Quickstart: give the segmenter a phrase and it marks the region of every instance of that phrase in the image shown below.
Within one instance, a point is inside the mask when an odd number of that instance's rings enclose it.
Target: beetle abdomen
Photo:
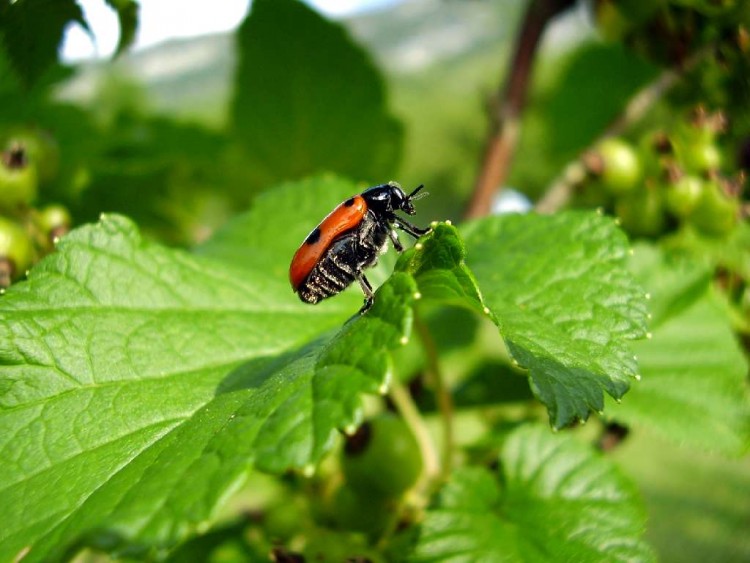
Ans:
[[[359,228],[338,238],[326,251],[297,289],[297,293],[302,301],[313,304],[339,293],[349,286],[363,270],[375,264],[381,251],[387,240],[387,232],[375,222],[366,217]]]
[[[302,301],[313,304],[321,300],[339,293],[351,284],[355,279],[355,270],[350,266],[349,257],[352,254],[356,235],[352,234],[343,237],[331,245],[297,289],[298,295]]]

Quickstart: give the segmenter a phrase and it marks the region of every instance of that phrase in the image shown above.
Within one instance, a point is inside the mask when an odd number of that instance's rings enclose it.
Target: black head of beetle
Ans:
[[[361,194],[367,203],[369,209],[376,213],[383,214],[390,214],[399,210],[403,211],[409,215],[415,215],[416,212],[412,202],[428,193],[424,192],[415,198],[419,191],[423,189],[423,185],[418,186],[411,194],[407,195],[397,183],[393,182],[376,186],[368,189]]]

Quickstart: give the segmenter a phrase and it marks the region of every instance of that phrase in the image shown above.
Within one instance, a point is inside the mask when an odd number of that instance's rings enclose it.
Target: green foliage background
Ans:
[[[645,241],[632,247],[613,220],[590,211],[494,217],[458,225],[434,222],[433,232],[397,259],[386,255],[370,277],[380,286],[372,313],[352,319],[361,299],[353,290],[313,308],[298,303],[286,282],[289,258],[306,233],[339,202],[367,186],[396,178],[407,187],[425,182],[432,196],[419,201],[417,223],[460,218],[476,172],[486,121],[484,96],[497,86],[524,3],[488,2],[480,7],[471,48],[413,72],[396,67],[386,45],[408,34],[429,30],[432,20],[370,16],[380,49],[367,48],[341,23],[331,22],[296,0],[257,0],[231,41],[234,69],[226,90],[163,112],[153,85],[138,84],[117,63],[103,63],[96,95],[85,104],[64,93],[75,70],[58,64],[56,49],[64,27],[70,20],[86,26],[76,1],[19,0],[22,9],[0,6],[0,138],[3,143],[21,128],[48,132],[60,150],[60,171],[42,187],[38,203],[63,202],[80,225],[0,301],[0,558],[9,560],[32,544],[27,560],[66,558],[82,548],[136,558],[220,558],[223,549],[238,561],[267,557],[268,540],[244,537],[255,525],[241,515],[258,507],[269,514],[284,504],[295,507],[297,532],[370,557],[424,561],[474,560],[487,553],[504,553],[512,560],[742,560],[750,557],[747,535],[750,426],[746,351],[737,340],[724,298],[711,281],[714,262],[747,265],[748,250],[706,249],[707,264]],[[387,548],[376,550],[361,537],[324,527],[310,499],[319,497],[340,444],[340,430],[356,428],[391,382],[405,383],[429,369],[423,330],[431,334],[455,401],[456,444],[465,462],[431,500],[417,533],[396,535]],[[534,198],[617,116],[628,99],[660,70],[620,44],[603,44],[589,29],[582,41],[543,44],[533,78],[518,154],[509,182]],[[590,446],[610,420],[629,425],[632,435],[614,452],[601,455]],[[123,31],[117,53],[126,53],[138,24],[138,3],[112,0]],[[417,402],[429,426],[440,426],[439,395],[431,388]],[[433,22],[469,15],[463,3],[444,3]],[[655,109],[655,117],[671,113],[667,103]]]

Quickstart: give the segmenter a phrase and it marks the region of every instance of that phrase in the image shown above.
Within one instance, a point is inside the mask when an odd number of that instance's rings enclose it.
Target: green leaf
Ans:
[[[117,13],[120,29],[120,36],[115,53],[115,58],[127,50],[134,41],[136,32],[138,27],[139,5],[137,1],[133,0],[106,0],[108,5],[110,5]]]
[[[341,202],[363,190],[364,186],[330,175],[323,175],[294,182],[288,182],[274,189],[261,193],[255,200],[251,209],[231,220],[215,233],[213,237],[196,249],[197,253],[255,269],[269,269],[276,277],[286,277],[291,259],[308,234]]]
[[[642,243],[633,247],[633,256],[630,261],[630,269],[648,293],[650,318],[649,325],[652,329],[680,313],[695,303],[695,301],[705,295],[708,284],[712,276],[712,268],[687,257],[659,251],[656,247]]]
[[[389,348],[398,347],[409,332],[415,283],[409,275],[399,272],[378,290],[374,307],[364,316],[354,316],[339,333],[297,350],[296,346],[337,325],[347,316],[337,305],[312,307],[299,303],[289,290],[287,279],[168,249],[143,241],[130,221],[110,215],[96,225],[84,226],[64,238],[55,253],[32,270],[29,281],[12,287],[0,302],[0,453],[5,461],[0,467],[0,560],[9,560],[30,546],[25,562],[54,559],[77,540],[137,555],[151,549],[168,548],[211,520],[217,506],[239,486],[252,466],[272,471],[311,466],[333,445],[336,429],[357,423],[361,393],[382,391],[390,372]]]
[[[21,0],[14,2],[3,2],[0,6],[0,36],[10,61],[17,74],[27,88],[34,86],[39,80],[57,61],[58,48],[63,36],[65,28],[73,21],[90,33],[88,26],[81,9],[75,0]]]
[[[231,120],[235,134],[244,146],[249,164],[254,170],[261,185],[304,176],[321,171],[331,171],[355,178],[378,182],[386,181],[397,163],[402,143],[402,127],[388,111],[383,80],[367,54],[351,40],[342,25],[328,21],[297,0],[256,0],[238,35],[239,59]]]
[[[652,561],[654,557],[650,549],[640,538],[645,528],[645,514],[634,486],[618,470],[614,464],[568,434],[554,436],[544,427],[527,425],[516,430],[508,437],[500,457],[502,477],[480,468],[467,468],[457,471],[441,493],[437,506],[427,512],[412,560],[417,562],[526,561]]]
[[[588,213],[569,212],[553,216],[524,215],[492,217],[468,225],[465,231],[468,261],[513,358],[523,367],[528,369],[533,391],[548,408],[552,424],[560,428],[577,418],[585,420],[590,410],[601,411],[604,406],[603,391],[618,399],[629,388],[629,380],[637,374],[637,365],[628,341],[645,335],[646,305],[645,294],[625,268],[628,251],[627,239],[611,219]]]
[[[750,441],[750,397],[746,380],[748,365],[733,333],[726,313],[708,287],[705,267],[694,261],[680,259],[644,245],[638,248],[634,257],[634,267],[646,288],[652,292],[656,314],[652,326],[652,338],[634,345],[643,377],[622,403],[607,409],[607,414],[622,422],[653,432],[677,443],[733,455],[746,452]]]
[[[417,279],[422,296],[444,303],[467,307],[482,313],[486,313],[480,292],[473,274],[464,261],[466,255],[464,244],[456,228],[448,223],[432,222],[432,232],[421,238],[414,248],[404,252],[396,266],[396,270],[408,272]]]

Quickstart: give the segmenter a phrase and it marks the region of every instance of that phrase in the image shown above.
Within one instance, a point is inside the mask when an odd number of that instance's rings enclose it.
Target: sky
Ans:
[[[139,49],[155,45],[166,40],[229,31],[237,27],[246,14],[250,0],[189,1],[183,0],[140,0],[140,18],[138,34],[133,49]],[[61,52],[63,60],[70,62],[111,56],[115,49],[119,35],[119,29],[115,13],[106,5],[105,0],[78,0],[96,40],[95,46],[90,38],[77,24],[68,28]],[[303,0],[330,18],[341,17],[383,5],[395,3],[399,0]]]

